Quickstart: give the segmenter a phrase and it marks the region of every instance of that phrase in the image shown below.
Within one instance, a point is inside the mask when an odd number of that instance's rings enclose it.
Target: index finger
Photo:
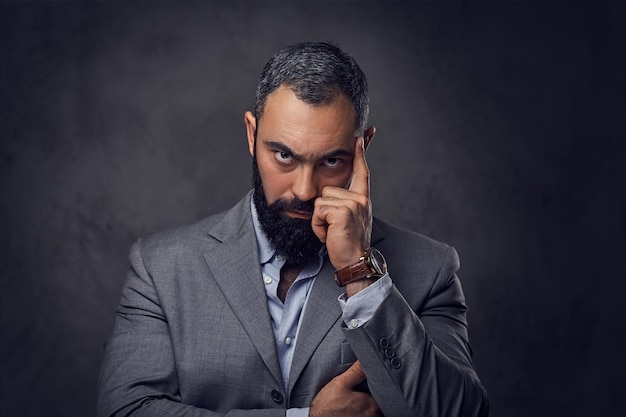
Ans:
[[[369,197],[370,186],[369,177],[369,171],[365,157],[365,139],[362,137],[358,137],[355,144],[355,151],[353,161],[353,166],[352,179],[348,190],[355,193]]]

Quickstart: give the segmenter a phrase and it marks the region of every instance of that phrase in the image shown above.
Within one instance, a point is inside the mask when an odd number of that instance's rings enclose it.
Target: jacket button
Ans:
[[[402,365],[401,361],[397,358],[392,358],[390,362],[392,368],[397,369],[399,369]]]
[[[281,403],[282,402],[284,398],[282,394],[282,393],[277,390],[272,390],[271,394],[273,401],[277,403]]]
[[[383,349],[385,349],[389,347],[389,344],[388,339],[383,337],[379,341],[379,346]]]
[[[389,347],[385,349],[384,352],[385,357],[389,359],[393,358],[395,355],[395,353],[393,349]]]

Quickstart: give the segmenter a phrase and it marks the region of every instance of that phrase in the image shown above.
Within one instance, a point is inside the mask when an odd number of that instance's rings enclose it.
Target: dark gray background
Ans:
[[[491,397],[493,416],[624,416],[625,286],[626,223],[624,182],[626,6],[619,3],[284,3],[6,3],[0,3],[0,172],[1,218],[0,415],[5,416],[93,416],[97,376],[125,272],[129,245],[138,237],[230,207],[249,189],[250,169],[242,113],[251,108],[258,73],[269,56],[286,44],[308,39],[332,39],[355,56],[370,80],[372,122],[379,130],[369,153],[375,214],[390,221],[454,245],[461,255],[461,278],[470,307],[469,320],[476,367]]]

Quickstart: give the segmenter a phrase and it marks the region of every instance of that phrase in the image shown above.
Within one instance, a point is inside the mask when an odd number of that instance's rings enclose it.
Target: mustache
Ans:
[[[285,198],[280,198],[268,206],[272,209],[280,211],[300,211],[309,213],[313,213],[314,208],[314,204],[315,198],[307,201],[303,201],[296,197],[292,198],[294,199],[289,200],[283,199]]]

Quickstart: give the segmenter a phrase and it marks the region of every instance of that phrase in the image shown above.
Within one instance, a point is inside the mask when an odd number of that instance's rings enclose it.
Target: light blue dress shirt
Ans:
[[[324,246],[316,257],[312,257],[300,273],[288,291],[284,305],[277,295],[277,291],[280,278],[280,270],[285,263],[285,259],[275,254],[261,228],[254,203],[251,198],[252,217],[258,245],[258,251],[264,285],[266,292],[269,311],[271,318],[282,375],[284,387],[288,389],[291,366],[301,320],[304,314],[311,289],[323,265],[325,250]],[[387,274],[362,291],[347,299],[344,292],[338,299],[343,312],[343,320],[348,328],[355,328],[364,325],[372,316],[377,308],[388,294],[392,286],[391,278]],[[310,408],[293,408],[287,410],[286,417],[308,417]]]

